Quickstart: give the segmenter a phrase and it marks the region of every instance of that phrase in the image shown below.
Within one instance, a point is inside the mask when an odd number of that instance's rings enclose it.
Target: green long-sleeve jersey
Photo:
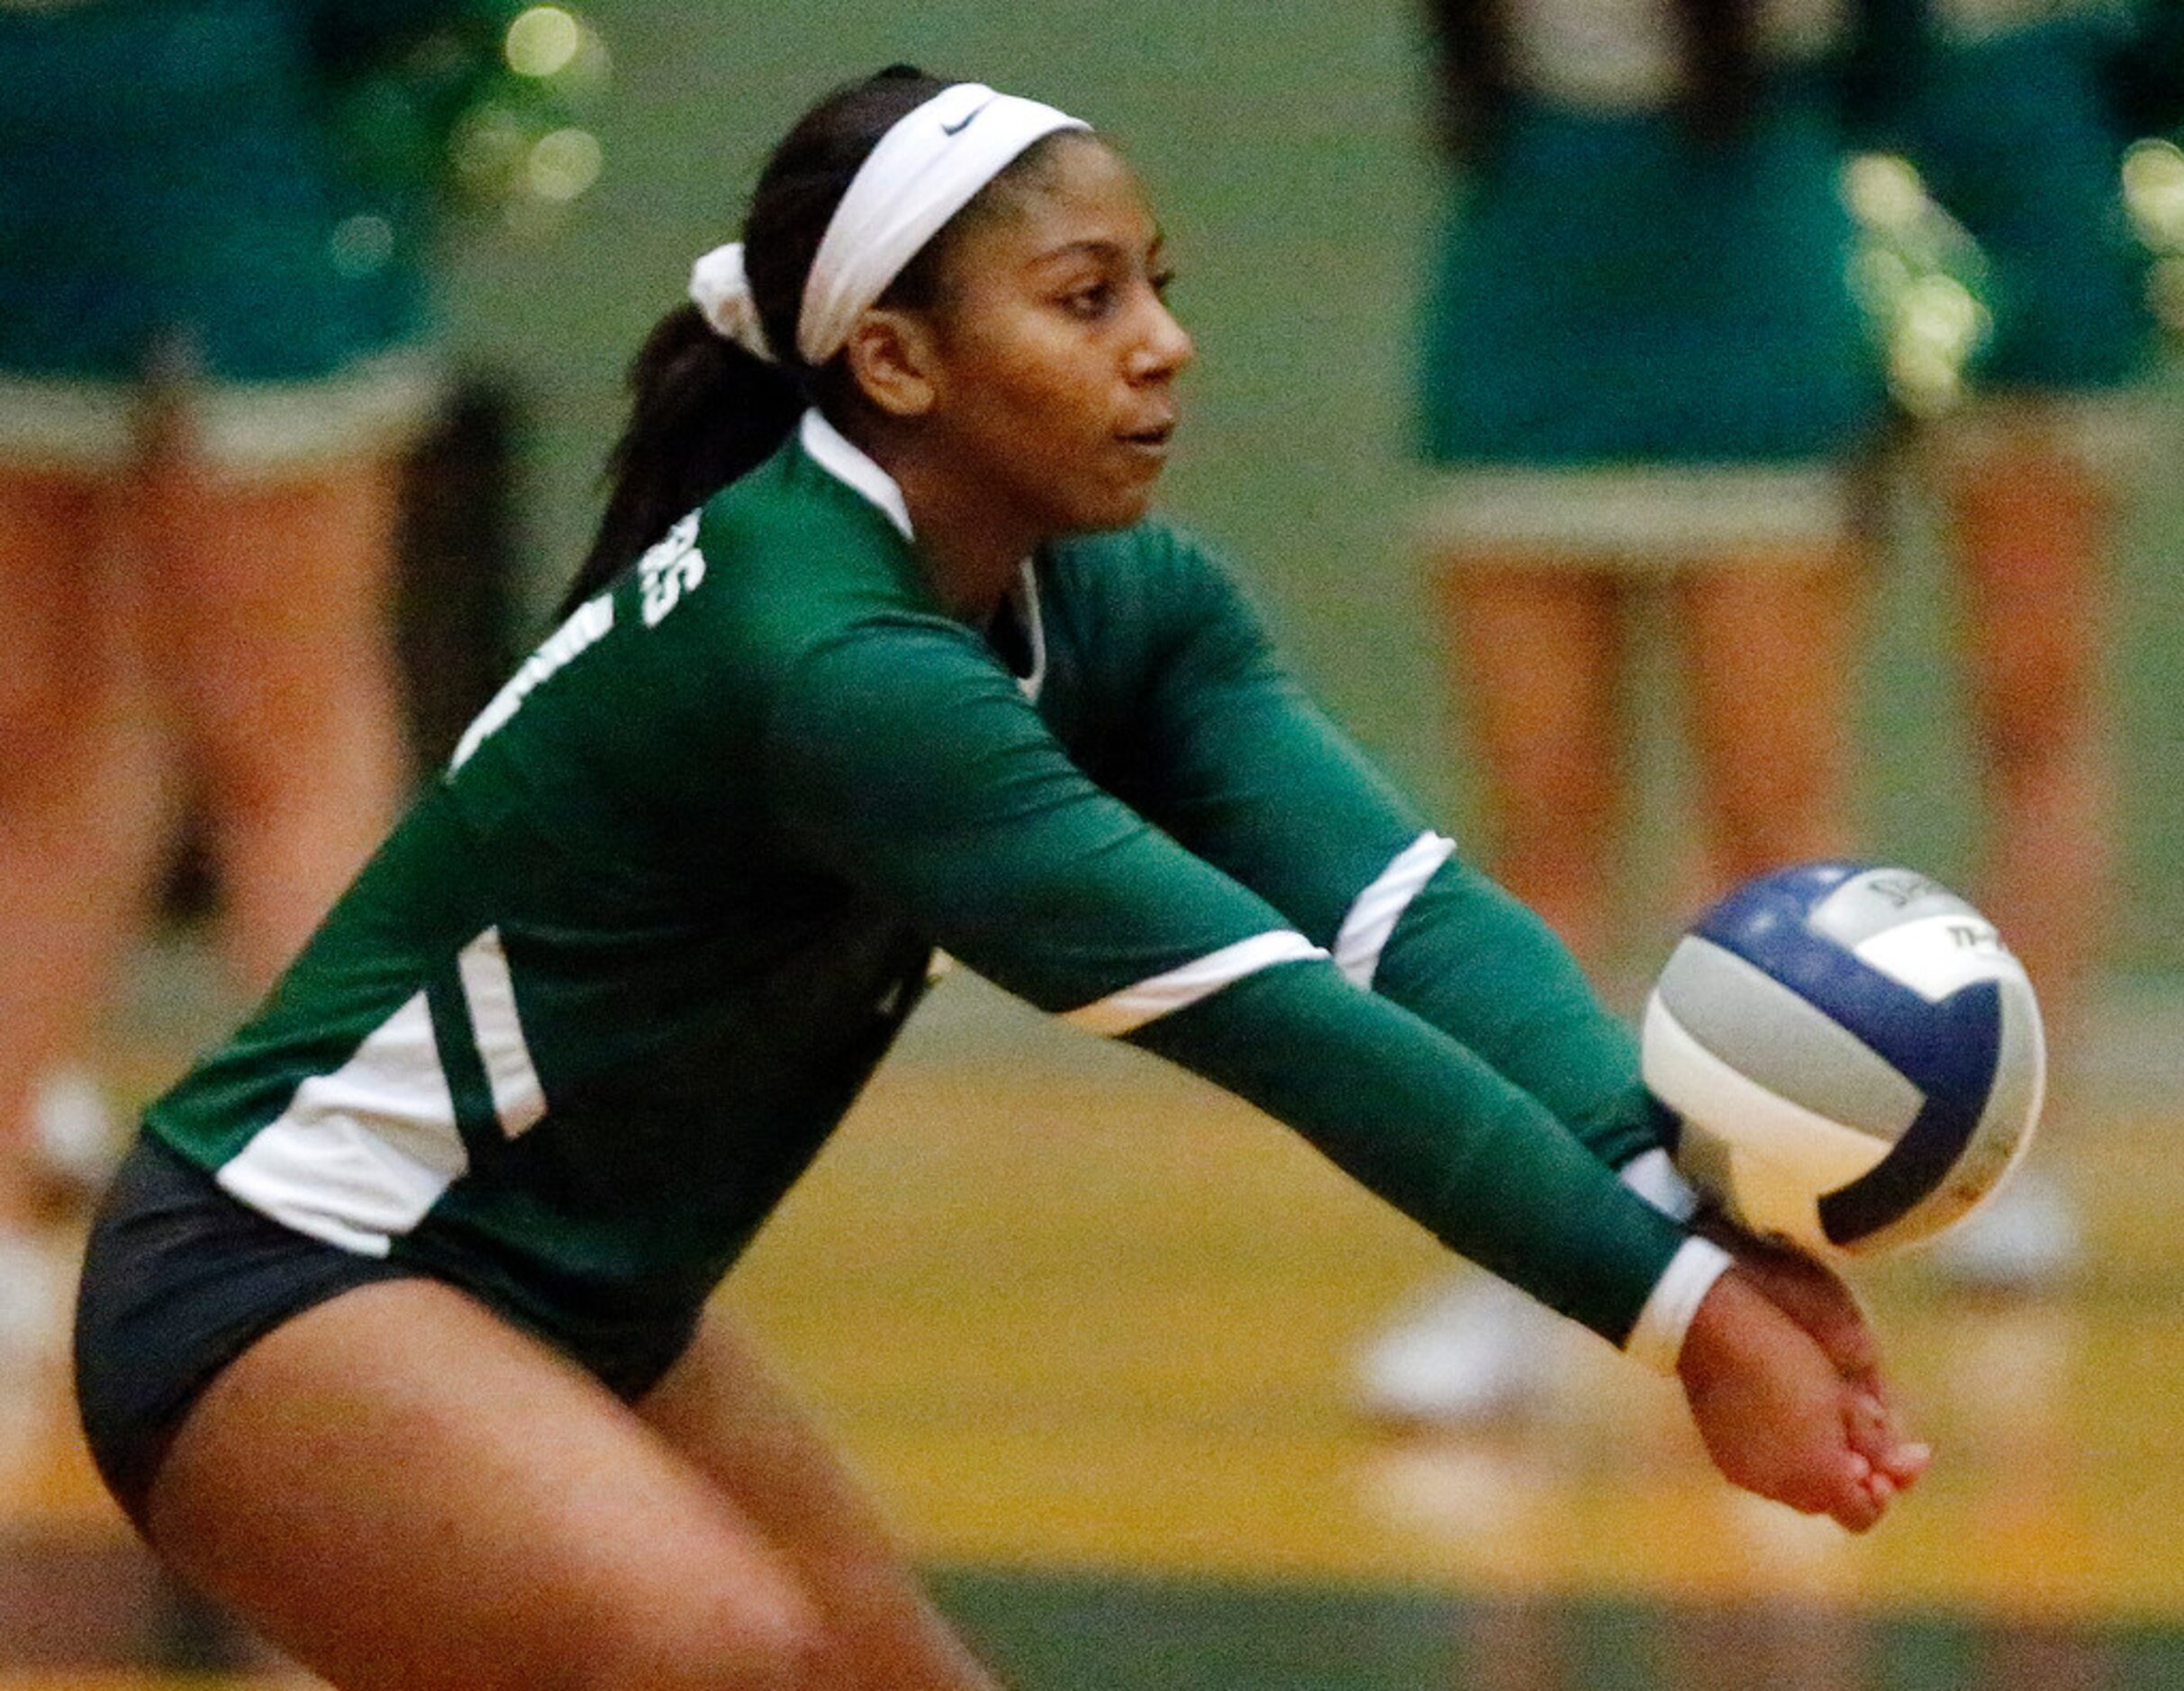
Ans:
[[[1629,1038],[1533,916],[1464,866],[1286,676],[1241,595],[1205,552],[1159,521],[1054,544],[1031,561],[998,633],[951,619],[932,591],[893,482],[814,412],[781,452],[695,512],[523,662],[252,1019],[150,1110],[149,1128],[253,1208],[340,1247],[412,1262],[566,1325],[686,1309],[709,1291],[841,1118],[921,992],[936,946],[1047,1012],[1159,1053],[1262,1107],[1460,1252],[1620,1343],[1684,1240],[1610,1171],[1657,1142]]]

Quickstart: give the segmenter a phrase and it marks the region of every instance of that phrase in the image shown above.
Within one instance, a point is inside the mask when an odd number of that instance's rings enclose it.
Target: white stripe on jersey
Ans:
[[[1338,968],[1354,985],[1370,991],[1382,951],[1409,902],[1455,851],[1454,841],[1429,831],[1419,836],[1358,896],[1348,911],[1335,941],[1334,956]]]
[[[385,1257],[394,1235],[411,1232],[468,1162],[457,1126],[451,1091],[439,1058],[425,995],[421,990],[369,1035],[339,1070],[304,1081],[283,1114],[257,1133],[240,1153],[219,1170],[216,1181],[240,1201],[295,1229],[355,1253]]]
[[[544,1117],[546,1106],[541,1082],[535,1070],[521,1023],[512,980],[497,927],[489,927],[463,949],[457,961],[476,1045],[490,1088],[495,1117],[504,1135],[512,1141]]]
[[[448,762],[450,773],[460,770],[485,740],[506,724],[533,691],[612,631],[615,608],[611,593],[603,593],[578,606],[522,663],[464,731]]]
[[[1327,956],[1327,953],[1293,930],[1272,930],[1222,948],[1174,970],[1143,981],[1094,1002],[1064,1014],[1061,1019],[1087,1031],[1109,1037],[1119,1036],[1199,1001],[1248,975],[1283,963]]]

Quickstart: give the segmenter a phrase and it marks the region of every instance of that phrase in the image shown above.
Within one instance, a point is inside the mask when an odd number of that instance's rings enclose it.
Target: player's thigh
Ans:
[[[161,463],[148,480],[136,517],[150,583],[150,655],[165,665],[165,684],[202,733],[223,744],[323,743],[324,723],[355,713],[361,696],[376,715],[388,710],[392,682],[391,609],[398,475],[392,461],[363,457],[269,480],[236,477],[192,459]]]
[[[1439,592],[1449,645],[1466,708],[1497,777],[1518,784],[1563,786],[1590,791],[1602,783],[1618,754],[1622,672],[1625,583],[1611,571],[1495,558],[1454,561],[1440,579]],[[1563,795],[1572,803],[1583,796],[1574,791]]]
[[[1844,830],[1862,585],[1841,552],[1816,549],[1736,565],[1695,568],[1679,579],[1675,613],[1690,703],[1693,748],[1710,799],[1735,827],[1768,836],[1765,855],[1810,855],[1838,848]]]
[[[684,1688],[798,1686],[819,1641],[816,1614],[787,1564],[728,1497],[594,1380],[449,1288],[418,1279],[356,1287],[285,1322],[226,1368],[197,1400],[151,1487],[145,1519],[151,1542],[181,1573],[346,1691],[485,1691],[556,1686]]]
[[[84,718],[96,689],[85,686],[89,671],[95,671],[119,631],[108,625],[115,608],[110,560],[106,556],[112,500],[98,483],[84,475],[0,464],[0,719],[18,743],[32,737],[50,746],[52,734]]]
[[[2027,422],[1993,430],[1972,448],[1935,457],[1935,473],[1952,513],[1953,549],[1964,595],[1963,631],[1976,702],[1982,712],[2032,713],[2020,730],[2038,734],[2038,715],[2083,707],[2093,683],[2111,592],[2108,549],[2117,510],[2116,489],[2058,438],[2059,430]]]
[[[295,608],[294,618],[343,619],[367,607],[385,585],[400,507],[400,459],[374,451],[320,464],[272,470],[234,471],[190,455],[159,458],[147,474],[141,491],[141,513],[162,542],[159,567],[165,578],[195,590],[192,596],[215,604],[250,605],[309,596],[313,603]]]
[[[863,1488],[812,1429],[798,1404],[751,1349],[735,1319],[716,1301],[684,1353],[638,1408],[648,1424],[726,1491],[793,1563],[829,1623],[820,1680],[843,1686],[885,1686],[892,1691],[984,1691],[992,1683],[927,1597]]]
[[[844,1466],[817,1435],[786,1388],[756,1353],[734,1316],[717,1306],[709,1310],[684,1354],[636,1407],[638,1415],[693,1465],[708,1474],[763,1524],[811,1542],[838,1539],[860,1549],[884,1543],[876,1515]]]

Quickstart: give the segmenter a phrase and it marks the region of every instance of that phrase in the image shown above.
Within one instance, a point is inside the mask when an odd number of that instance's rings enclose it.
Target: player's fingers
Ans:
[[[1903,1447],[1891,1437],[1883,1437],[1887,1418],[1879,1405],[1861,1395],[1852,1394],[1842,1409],[1844,1442],[1831,1458],[1820,1459],[1816,1465],[1818,1474],[1833,1477],[1822,1481],[1820,1494],[1809,1506],[1832,1517],[1848,1531],[1862,1533],[1876,1525],[1909,1480],[1899,1473],[1898,1463],[1903,1460]]]
[[[1889,1427],[1885,1409],[1877,1398],[1866,1392],[1853,1390],[1844,1393],[1840,1410],[1843,1435],[1849,1447],[1871,1467],[1882,1467],[1896,1441]]]
[[[1878,1494],[1875,1483],[1880,1477],[1871,1464],[1855,1451],[1837,1450],[1831,1457],[1817,1458],[1806,1470],[1802,1483],[1785,1489],[1781,1499],[1806,1512],[1828,1515],[1851,1531],[1862,1531],[1878,1518],[1886,1503]]]
[[[1932,1447],[1926,1443],[1899,1442],[1882,1466],[1899,1490],[1908,1488],[1920,1478],[1932,1463]]]
[[[1886,1503],[1863,1483],[1843,1488],[1827,1513],[1841,1525],[1850,1532],[1860,1533],[1867,1532],[1880,1521],[1885,1512]]]
[[[1843,1470],[1849,1483],[1839,1488],[1829,1512],[1839,1524],[1853,1533],[1863,1533],[1878,1523],[1895,1494],[1894,1485],[1885,1473],[1854,1451]]]
[[[1931,1462],[1931,1446],[1906,1440],[1886,1400],[1863,1392],[1853,1393],[1844,1409],[1844,1429],[1850,1445],[1900,1490],[1914,1483]]]
[[[1852,1404],[1845,1413],[1845,1433],[1851,1447],[1863,1456],[1876,1471],[1889,1476],[1892,1483],[1908,1484],[1916,1478],[1921,1465],[1906,1459],[1907,1445],[1886,1406],[1864,1393],[1854,1394]]]

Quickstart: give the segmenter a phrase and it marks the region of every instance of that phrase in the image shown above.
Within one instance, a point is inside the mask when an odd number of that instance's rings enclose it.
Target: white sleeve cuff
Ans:
[[[1687,1240],[1672,1258],[1649,1296],[1624,1347],[1628,1355],[1660,1374],[1673,1375],[1687,1332],[1703,1299],[1717,1280],[1733,1265],[1730,1254],[1714,1243],[1695,1237]]]
[[[1687,1223],[1701,1205],[1698,1191],[1679,1171],[1667,1151],[1657,1147],[1640,1153],[1618,1171],[1618,1178],[1628,1189],[1672,1219]]]

